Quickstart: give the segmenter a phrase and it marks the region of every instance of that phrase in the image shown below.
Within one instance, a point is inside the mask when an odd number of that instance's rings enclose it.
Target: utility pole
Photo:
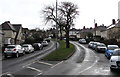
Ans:
[[[95,42],[96,40],[96,26],[97,22],[96,24],[95,20],[94,18],[94,22],[95,30]]]
[[[58,31],[57,20],[57,0],[56,1],[56,49],[57,51],[57,47],[58,37]]]

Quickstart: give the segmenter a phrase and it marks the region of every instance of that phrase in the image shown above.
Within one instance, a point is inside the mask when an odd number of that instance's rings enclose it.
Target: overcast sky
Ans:
[[[4,22],[5,21],[9,21],[13,24],[22,24],[24,28],[27,28],[32,29],[38,27],[41,29],[51,28],[49,27],[51,26],[45,25],[45,23],[42,18],[40,14],[40,13],[45,6],[55,4],[55,1],[57,0],[0,0],[0,24]],[[98,25],[105,24],[107,26],[111,24],[112,23],[112,19],[118,19],[118,4],[119,0],[58,0],[58,3],[65,1],[74,2],[72,3],[77,4],[80,12],[80,14],[76,20],[75,24],[75,28],[79,29],[84,27],[85,26],[89,28],[90,27],[94,27],[94,18],[98,24]]]

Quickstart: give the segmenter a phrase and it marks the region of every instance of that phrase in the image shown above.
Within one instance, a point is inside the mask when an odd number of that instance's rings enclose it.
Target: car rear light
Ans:
[[[3,50],[6,51],[6,49]]]
[[[16,51],[16,49],[13,50]]]

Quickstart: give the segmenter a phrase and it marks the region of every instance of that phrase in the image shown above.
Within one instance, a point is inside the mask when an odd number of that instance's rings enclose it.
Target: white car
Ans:
[[[9,45],[5,48],[4,53],[5,58],[9,57],[7,56],[12,56],[19,57],[21,53],[23,56],[25,54],[23,48],[19,45]]]
[[[105,52],[107,48],[105,44],[103,43],[98,43],[95,48],[95,51],[100,52]]]
[[[113,71],[115,69],[119,69],[120,71],[120,47],[119,49],[115,49],[112,56],[111,55],[110,62],[110,70]]]
[[[91,48],[93,43],[95,42],[91,41],[90,41],[88,45],[88,48]]]
[[[81,39],[80,38],[79,43],[86,44],[87,43],[85,39]]]
[[[48,46],[48,42],[47,41],[43,41],[42,44],[44,46]]]
[[[22,46],[25,52],[28,53],[34,52],[34,49],[32,45],[30,44],[23,44]]]

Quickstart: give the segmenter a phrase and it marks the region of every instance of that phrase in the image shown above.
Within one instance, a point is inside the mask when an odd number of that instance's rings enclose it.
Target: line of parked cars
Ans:
[[[110,70],[113,71],[115,69],[120,69],[120,49],[118,45],[107,45],[107,47],[104,43],[96,42],[91,41],[90,43],[89,41],[88,47],[98,52],[104,52],[106,57],[109,59],[110,59]]]
[[[32,53],[37,50],[42,50],[43,48],[44,47],[49,45],[50,40],[48,41],[46,40],[41,43],[33,43],[32,45],[30,44],[16,45],[9,45],[5,47],[3,53],[5,58],[8,58],[9,56],[13,57],[17,57],[16,58],[22,55],[25,55],[27,53]]]

